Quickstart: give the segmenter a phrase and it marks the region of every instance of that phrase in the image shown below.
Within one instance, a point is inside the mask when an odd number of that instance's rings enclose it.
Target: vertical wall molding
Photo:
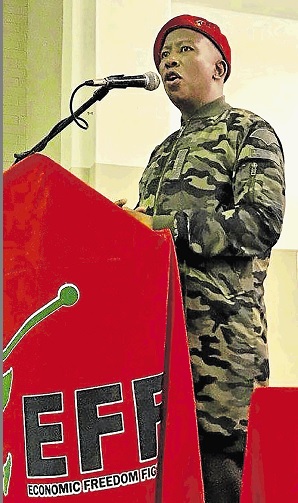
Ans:
[[[63,0],[63,28],[62,61],[62,116],[66,117],[70,115],[69,103],[71,95],[75,88],[86,80],[95,78],[96,62],[95,42],[96,38],[96,0]],[[95,145],[96,141],[95,120],[95,112],[94,107],[90,107],[82,116],[89,124],[89,128],[85,130],[81,129],[74,123],[68,126],[62,134],[61,161],[62,165],[73,172],[88,183],[89,177],[89,169],[95,164]],[[74,99],[74,110],[76,110],[91,97],[95,88],[85,87],[79,90]]]

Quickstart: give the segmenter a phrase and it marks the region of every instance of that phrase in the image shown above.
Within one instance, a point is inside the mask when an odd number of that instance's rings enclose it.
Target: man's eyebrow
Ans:
[[[171,48],[174,45],[180,45],[184,43],[193,43],[195,42],[191,39],[182,39],[180,40],[179,40],[169,45],[168,43],[168,45],[164,45],[162,46],[162,50]]]

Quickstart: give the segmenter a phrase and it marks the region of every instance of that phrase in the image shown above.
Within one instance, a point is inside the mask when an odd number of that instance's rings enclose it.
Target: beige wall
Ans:
[[[73,21],[69,18],[63,20],[62,6],[66,17],[76,4],[81,8],[96,4],[98,20],[96,42],[89,55],[80,59],[79,78],[85,74],[86,78],[101,77],[115,73],[135,74],[155,70],[152,57],[152,44],[155,33],[168,18],[195,5],[196,9],[206,2],[173,2],[172,9],[170,0],[156,1],[155,10],[149,2],[120,2],[116,0],[90,0],[82,2],[69,0],[3,0],[4,28],[4,122],[4,167],[11,165],[13,153],[28,149],[40,140],[58,120],[68,115],[67,105],[74,82],[70,78],[76,68],[76,53],[72,47],[72,37],[78,34],[78,22],[85,17],[77,11]],[[179,119],[161,87],[152,93],[142,90],[112,91],[104,102],[93,107],[89,130],[81,135],[90,135],[87,140],[82,140],[82,146],[90,143],[97,161],[91,166],[81,166],[79,162],[73,168],[82,171],[77,175],[83,177],[99,191],[112,200],[127,196],[131,207],[136,203],[139,177],[152,149],[174,126]],[[297,246],[292,246],[293,240],[298,238],[295,224],[291,228],[291,246],[287,247],[286,240],[281,241],[283,249],[274,249],[266,283],[266,299],[268,316],[271,369],[271,385],[298,385],[298,325]],[[240,33],[244,38],[251,25],[246,20],[253,21],[257,24],[265,20],[244,16],[239,29],[239,12],[232,15],[229,11],[214,9],[213,14],[218,16],[218,22],[222,21],[230,32],[236,47],[234,66],[240,68],[245,82],[245,71],[249,70],[244,64],[240,54],[249,52],[249,44],[241,45]],[[285,100],[293,89],[293,85],[284,93],[280,93],[273,109],[281,112],[276,126],[285,132],[285,121],[289,119],[282,111],[290,105]],[[70,128],[65,136],[63,164],[66,169],[71,168],[71,148],[81,130],[73,136]],[[228,92],[231,104],[235,104],[233,99],[237,94],[238,105],[245,105],[240,101],[247,93],[241,94],[242,84],[237,83],[237,70],[235,76],[236,82],[229,84]],[[61,137],[51,142],[43,152],[59,162]],[[138,46],[133,32],[135,8],[140,19],[145,19],[147,23],[146,29],[138,31]],[[93,76],[90,64],[91,52],[101,47]],[[280,81],[272,71],[269,78],[271,87],[280,85]],[[291,196],[297,185],[291,176],[288,191]],[[254,92],[247,91],[252,104],[259,102]],[[119,40],[115,46],[108,33],[118,33]],[[122,42],[128,27],[129,36],[121,54]],[[291,220],[295,223],[297,211],[290,209]],[[281,19],[278,25],[282,30],[285,24]],[[288,148],[297,147],[292,139]],[[293,22],[286,23],[293,31]],[[294,161],[289,169],[297,168]],[[295,97],[292,112],[297,117],[293,110],[297,101]],[[99,31],[100,21],[105,28]],[[125,24],[125,15],[131,24]],[[216,0],[217,7],[223,5]],[[260,62],[258,72],[262,70]],[[158,18],[153,14],[158,11]],[[211,12],[205,9],[202,13]]]
[[[27,42],[28,18],[28,0],[22,0],[16,1],[8,0],[3,0],[3,88],[4,92],[3,103],[3,164],[5,169],[12,164],[14,160],[14,154],[25,150],[26,146],[27,110]]]
[[[3,164],[5,169],[14,162],[14,153],[20,153],[30,149],[40,141],[61,118],[61,59],[62,37],[62,0],[3,0],[3,7],[3,130]],[[43,153],[58,161],[60,160],[61,139],[57,137],[49,143]]]
[[[268,338],[271,372],[270,385],[275,386],[298,386],[298,270],[297,266],[298,262],[298,255],[296,251],[275,249],[273,250],[267,278],[265,284],[265,298],[267,307],[268,323]]]
[[[62,64],[61,60],[62,44],[62,10],[63,0],[28,0],[28,24],[27,95],[27,148],[30,148],[44,138],[52,128],[61,118],[61,70]],[[58,134],[47,146],[43,153],[59,162],[61,149],[61,138]]]

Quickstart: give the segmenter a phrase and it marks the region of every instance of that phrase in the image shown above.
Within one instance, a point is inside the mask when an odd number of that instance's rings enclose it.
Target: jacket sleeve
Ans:
[[[277,241],[281,231],[284,213],[285,203],[284,159],[281,143],[273,129],[266,123],[251,128],[242,143],[233,171],[232,181],[233,199],[231,206],[224,208],[219,206],[211,212],[208,208],[190,209],[185,209],[174,212],[169,215],[157,215],[154,219],[154,229],[166,226],[171,228],[177,246],[188,249],[197,254],[208,257],[220,255],[231,256],[254,256],[265,257]]]

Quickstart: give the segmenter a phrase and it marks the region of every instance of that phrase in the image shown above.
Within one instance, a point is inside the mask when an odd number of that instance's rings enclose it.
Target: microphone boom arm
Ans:
[[[64,119],[57,123],[47,135],[33,147],[29,150],[18,154],[14,154],[15,160],[13,164],[15,164],[20,161],[32,154],[42,151],[50,141],[71,123],[75,120],[75,117],[78,117],[97,101],[100,101],[108,94],[109,90],[108,86],[104,87],[101,87],[96,90],[91,98],[90,98],[83,104],[70,116]]]

